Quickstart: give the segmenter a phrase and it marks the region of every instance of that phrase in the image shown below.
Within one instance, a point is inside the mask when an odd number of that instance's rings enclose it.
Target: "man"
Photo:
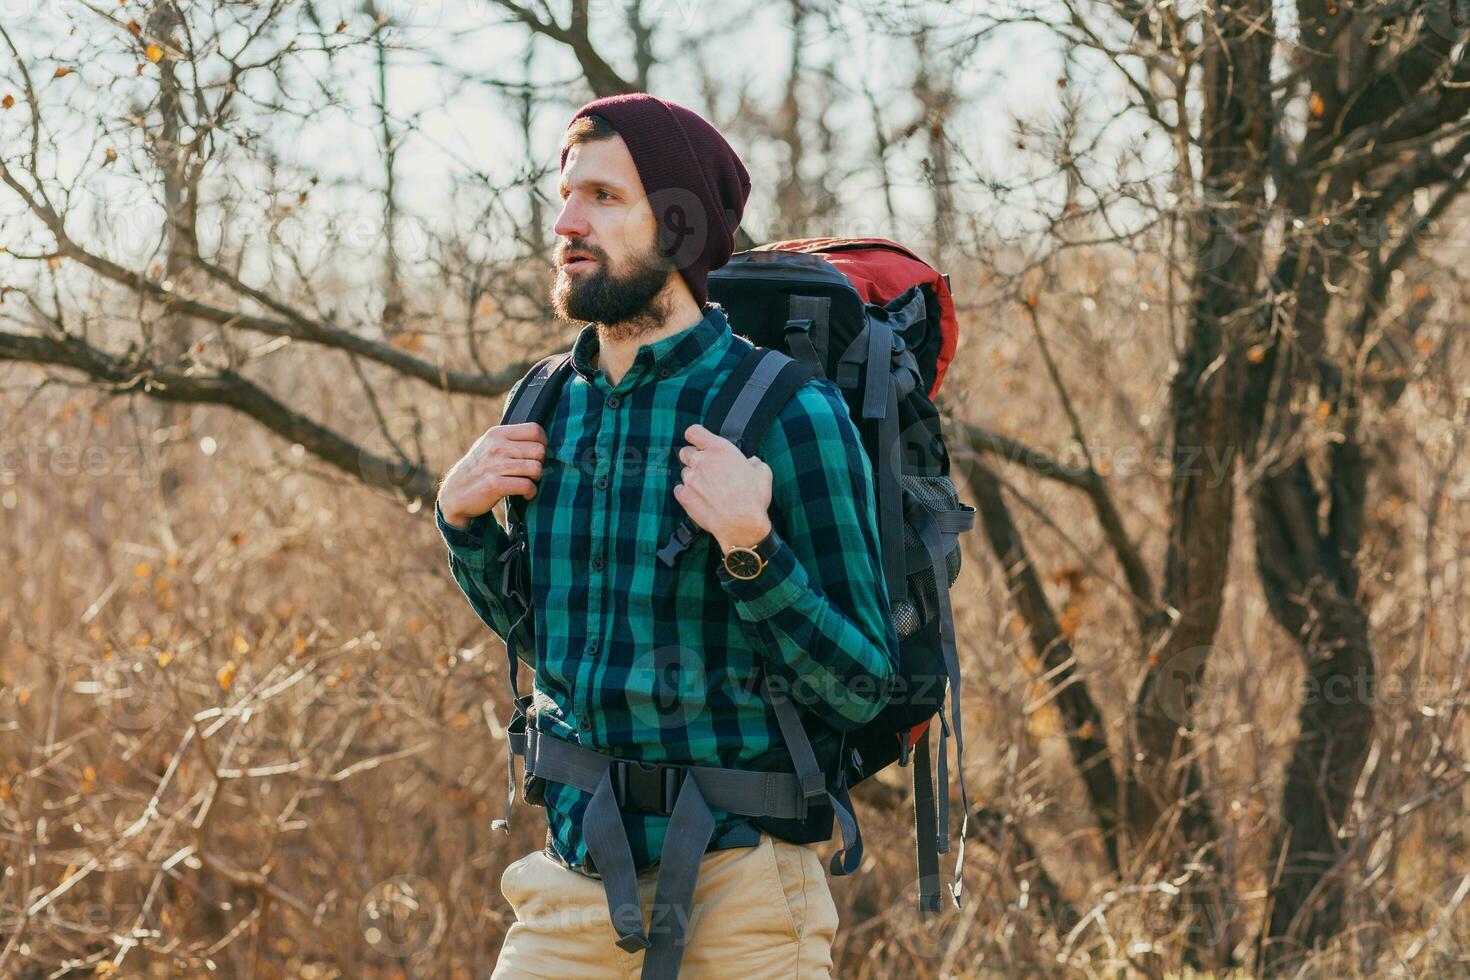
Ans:
[[[850,731],[880,710],[899,650],[883,579],[870,464],[837,387],[826,379],[809,379],[785,405],[753,456],[699,424],[720,384],[749,347],[707,298],[706,275],[728,261],[749,189],[747,170],[719,132],[692,110],[639,93],[596,100],[574,114],[563,146],[553,306],[565,320],[586,321],[572,348],[573,369],[545,431],[532,422],[490,427],[443,479],[435,512],[452,573],[482,620],[505,639],[516,622],[494,564],[509,537],[490,511],[507,496],[525,497],[536,642],[534,734],[541,744],[574,745],[624,761],[792,772],[779,719],[755,678],[765,676],[799,692],[807,727]],[[685,779],[671,815],[608,808],[610,794],[548,779],[544,786],[549,842],[506,868],[500,887],[515,913],[494,976],[630,977],[641,975],[828,977],[837,916],[816,842],[831,836],[832,809],[787,840],[756,827],[752,817],[707,806]],[[668,568],[654,554],[685,514],[708,534]],[[697,874],[674,856],[692,842]],[[693,894],[687,905],[661,898],[678,894],[681,881]],[[754,564],[724,562],[738,551]]]

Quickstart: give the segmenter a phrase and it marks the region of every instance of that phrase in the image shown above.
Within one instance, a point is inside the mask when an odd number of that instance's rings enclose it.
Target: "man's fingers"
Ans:
[[[515,457],[506,461],[500,468],[500,475],[509,476],[523,476],[538,478],[542,475],[543,465],[539,459],[523,457]]]
[[[546,434],[541,425],[535,422],[524,422],[516,424],[498,426],[500,434],[509,440],[524,440],[535,441],[545,444],[547,440]]]
[[[695,523],[703,526],[695,512],[701,510],[701,503],[696,493],[687,485],[681,483],[675,485],[673,492],[676,500]]]
[[[535,496],[537,489],[535,481],[524,477],[504,476],[500,478],[499,489],[507,496],[522,496],[530,499]]]
[[[515,458],[544,459],[546,452],[546,443],[529,440],[511,440],[503,444],[506,453]]]
[[[721,437],[697,423],[693,423],[685,429],[685,439],[697,448],[709,448],[718,442]]]
[[[697,505],[702,502],[702,497],[696,488],[686,483],[675,484],[675,495],[677,500],[688,509],[688,505],[693,504]]]

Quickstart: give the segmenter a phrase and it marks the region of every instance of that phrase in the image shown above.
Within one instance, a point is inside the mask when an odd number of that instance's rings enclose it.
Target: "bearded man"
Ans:
[[[515,914],[493,977],[828,977],[838,916],[817,848],[833,834],[833,810],[820,806],[775,834],[744,814],[709,805],[686,774],[693,767],[764,771],[786,750],[779,716],[752,678],[768,676],[803,692],[803,724],[849,731],[872,719],[884,704],[898,651],[881,564],[871,465],[836,384],[822,377],[801,384],[751,455],[700,424],[715,393],[750,346],[708,299],[707,274],[727,262],[751,186],[746,168],[721,134],[696,112],[643,92],[595,100],[573,115],[563,143],[553,305],[560,318],[583,323],[570,353],[573,368],[545,428],[533,422],[490,427],[442,480],[435,512],[453,576],[482,620],[505,640],[518,619],[494,563],[509,537],[490,511],[508,496],[523,497],[535,639],[534,737],[571,757],[623,775],[616,790],[607,779],[595,791],[547,778],[540,793],[548,819],[547,845],[506,867],[500,888]],[[685,515],[709,534],[673,568],[657,561],[657,551]],[[634,804],[630,772],[669,776],[670,798]]]

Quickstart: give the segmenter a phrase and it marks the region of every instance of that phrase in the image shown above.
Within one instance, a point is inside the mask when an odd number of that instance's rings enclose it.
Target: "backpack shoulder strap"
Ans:
[[[512,700],[511,718],[506,728],[509,750],[507,773],[507,792],[503,818],[493,822],[494,827],[509,832],[509,823],[516,790],[515,757],[525,755],[529,708],[533,696],[520,694],[518,686],[519,665],[523,661],[534,669],[535,662],[533,618],[530,597],[528,546],[525,530],[525,497],[511,496],[506,498],[510,546],[496,556],[499,568],[501,592],[521,609],[505,640]],[[501,425],[534,421],[546,429],[572,368],[570,351],[543,357],[515,385],[502,411]]]
[[[521,379],[504,408],[500,425],[508,425],[531,421],[537,422],[546,430],[565,384],[573,369],[570,350],[562,353],[549,355],[541,360]],[[511,525],[508,529],[514,537],[519,535],[519,526],[524,524],[525,498],[518,496],[506,497],[508,517]]]
[[[518,660],[534,663],[528,627],[523,634],[522,627],[530,615],[528,548],[525,532],[525,498],[518,495],[506,497],[508,533],[512,544],[495,558],[499,564],[501,592],[520,601],[523,612],[513,628],[507,643],[511,686],[515,698],[520,697],[517,685]],[[504,408],[500,425],[534,421],[546,429],[572,368],[570,351],[547,356],[537,363],[518,383]]]
[[[706,418],[705,427],[732,441],[747,455],[752,454],[782,408],[805,382],[815,376],[809,367],[776,349],[753,346],[731,372],[711,403]],[[658,559],[669,567],[674,567],[679,557],[704,531],[687,516],[682,518],[669,539],[658,552]]]
[[[549,355],[537,362],[521,380],[503,410],[501,424],[507,425],[536,420],[544,428],[572,369],[570,352]]]

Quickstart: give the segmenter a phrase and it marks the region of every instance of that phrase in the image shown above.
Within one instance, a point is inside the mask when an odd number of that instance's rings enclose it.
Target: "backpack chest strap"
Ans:
[[[756,347],[749,351],[730,373],[712,401],[705,422],[705,427],[736,444],[746,456],[753,453],[781,409],[801,385],[814,376],[808,366],[775,349]],[[706,532],[685,515],[679,522],[665,544],[658,550],[657,559],[667,567],[675,567],[681,554]]]

